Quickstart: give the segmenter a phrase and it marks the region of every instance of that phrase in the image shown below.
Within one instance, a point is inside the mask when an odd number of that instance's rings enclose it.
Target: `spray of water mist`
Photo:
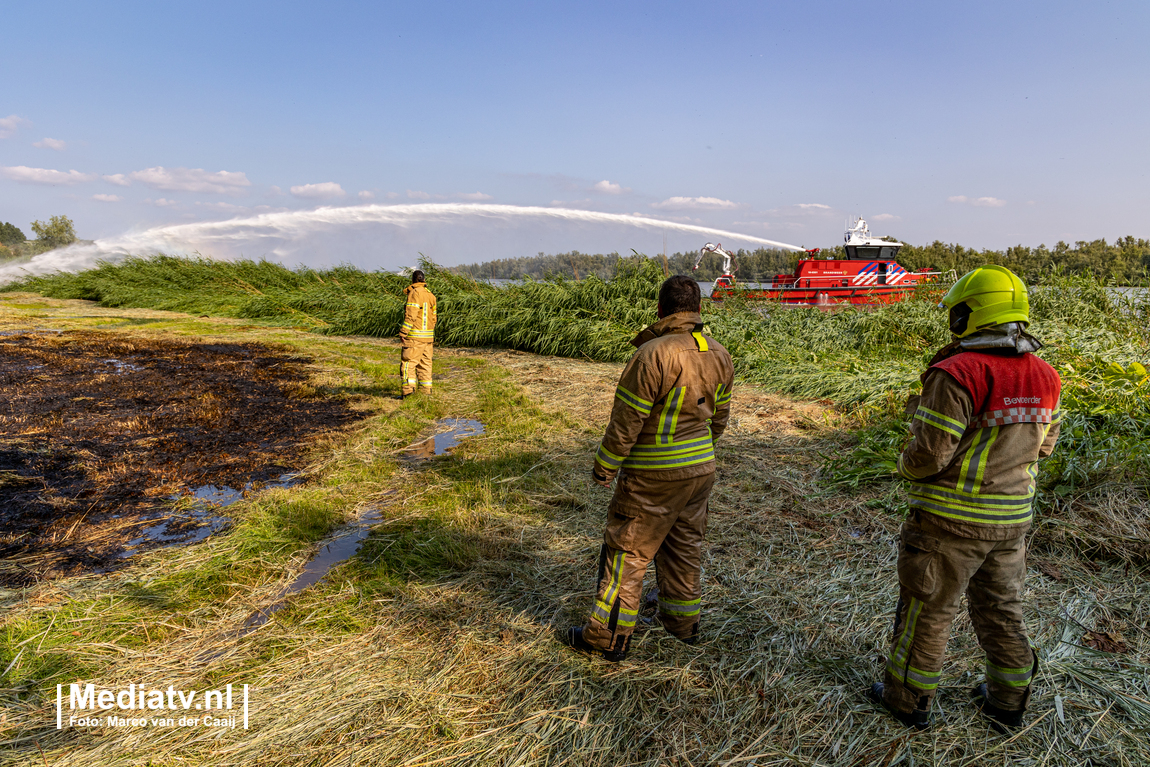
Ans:
[[[129,255],[145,256],[157,253],[192,254],[228,258],[254,252],[282,260],[299,255],[299,242],[307,237],[341,228],[383,225],[403,230],[418,225],[449,226],[485,224],[506,224],[529,220],[566,222],[574,224],[608,224],[652,230],[690,233],[712,238],[797,251],[800,247],[750,235],[695,225],[631,215],[548,207],[458,203],[427,203],[404,205],[372,205],[341,207],[324,207],[307,211],[278,212],[228,220],[162,226],[48,252],[32,258],[30,262],[0,267],[0,283],[28,275],[63,271],[74,272],[90,268],[100,261],[114,262]]]

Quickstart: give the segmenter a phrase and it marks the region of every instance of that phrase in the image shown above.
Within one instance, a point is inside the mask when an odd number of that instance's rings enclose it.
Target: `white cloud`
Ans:
[[[387,199],[391,200],[399,198],[399,193],[389,191],[386,195]]]
[[[7,138],[15,134],[18,129],[23,125],[32,125],[29,121],[16,115],[11,115],[5,118],[0,118],[0,138]]]
[[[966,204],[978,207],[1003,207],[1008,203],[1004,200],[993,197],[989,197],[969,198],[963,195],[954,196],[948,197],[948,202],[959,204]]]
[[[221,202],[195,202],[196,206],[226,212],[235,212],[248,211],[247,207],[230,203],[219,201]]]
[[[878,222],[891,221],[896,221],[901,220],[899,216],[891,214],[885,213],[870,216],[870,220]]]
[[[103,202],[114,203],[122,201],[121,197],[117,195],[105,194],[96,194],[91,197],[94,200]]]
[[[426,200],[431,199],[431,195],[427,192],[411,190],[410,189],[406,191],[407,198],[411,199],[415,199]]]
[[[808,210],[812,209],[817,210],[830,210],[830,206],[824,204],[812,203],[808,203],[804,204],[796,204],[793,206],[804,210]]]
[[[332,182],[323,182],[323,183],[300,185],[290,187],[290,191],[293,196],[306,199],[329,199],[345,197],[346,193],[338,183]]]
[[[124,187],[130,186],[131,184],[130,180],[123,174],[112,174],[110,175],[103,175],[101,179],[111,184]]]
[[[151,199],[144,201],[149,203],[158,207],[170,207],[174,206],[178,204],[176,201],[164,198],[159,198],[151,201]]]
[[[158,166],[130,173],[128,177],[158,190],[224,194],[238,194],[251,185],[244,172],[235,172],[221,171],[213,173],[202,169],[176,168],[166,168]]]
[[[65,172],[51,169],[33,168],[25,166],[13,166],[0,169],[6,177],[19,182],[56,185],[73,185],[88,182],[95,179],[95,174],[86,174],[73,170]]]
[[[713,197],[680,197],[676,196],[657,203],[652,203],[651,207],[659,209],[674,210],[701,209],[707,210],[722,209],[732,209],[740,207],[738,203]]]
[[[622,187],[620,184],[611,182],[607,180],[603,180],[594,184],[590,189],[591,191],[603,194],[617,195],[632,191],[631,189]]]
[[[472,193],[463,193],[457,194],[454,196],[462,200],[473,201],[485,201],[494,199],[493,196],[480,192],[476,192]]]
[[[358,193],[359,199],[367,201],[373,200],[375,198],[375,194],[372,192],[367,190],[363,190]]]
[[[65,141],[46,137],[39,141],[33,143],[33,146],[39,148],[45,148],[60,151],[65,150],[67,146]]]

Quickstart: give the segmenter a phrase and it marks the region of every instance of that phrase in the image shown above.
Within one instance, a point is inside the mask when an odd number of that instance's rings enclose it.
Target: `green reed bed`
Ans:
[[[839,410],[854,415],[854,447],[828,460],[827,475],[832,484],[853,486],[890,479],[890,469],[907,432],[902,408],[932,353],[949,340],[945,312],[937,307],[940,290],[926,287],[906,301],[865,311],[796,309],[736,297],[720,304],[704,301],[704,319],[710,332],[730,350],[742,379],[795,397],[833,401]],[[1150,360],[1150,299],[1120,296],[1092,278],[1059,276],[1031,291],[1031,331],[1047,345],[1040,354],[1061,371],[1064,381],[1065,432],[1054,458],[1044,464],[1040,482],[1056,503],[1112,481],[1139,486],[1150,472],[1150,384],[1144,365]],[[6,289],[35,291],[51,297],[89,299],[105,305],[158,308],[242,318],[262,323],[299,326],[332,335],[395,336],[402,318],[405,277],[344,267],[327,270],[291,269],[269,262],[230,262],[157,256],[102,265],[86,272],[29,278]],[[654,319],[658,286],[664,277],[661,263],[637,256],[621,260],[614,279],[523,281],[499,288],[445,271],[429,261],[422,264],[439,302],[438,344],[459,347],[502,346],[535,353],[603,361],[625,361],[633,334]],[[1134,548],[1150,547],[1150,534]]]

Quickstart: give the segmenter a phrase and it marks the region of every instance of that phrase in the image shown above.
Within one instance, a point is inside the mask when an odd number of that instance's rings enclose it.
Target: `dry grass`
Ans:
[[[556,630],[580,621],[589,606],[607,493],[586,477],[620,367],[506,352],[459,351],[441,355],[446,369],[419,432],[436,416],[481,410],[491,414],[487,437],[465,442],[458,457],[421,464],[388,463],[407,432],[382,430],[414,411],[386,403],[366,433],[330,450],[310,471],[321,475],[386,464],[391,472],[347,488],[354,508],[381,504],[385,519],[361,554],[252,635],[239,637],[235,629],[299,571],[312,547],[301,547],[287,561],[271,558],[263,576],[180,618],[157,611],[150,627],[163,637],[139,642],[84,633],[68,651],[104,664],[91,680],[109,687],[136,681],[187,689],[246,683],[253,686],[250,731],[148,730],[54,731],[53,702],[35,685],[2,691],[7,762],[64,765],[178,764],[601,765],[1137,765],[1150,763],[1149,587],[1145,571],[1088,559],[1081,549],[1058,544],[1032,558],[1026,598],[1028,625],[1045,659],[1026,729],[1006,738],[993,732],[966,701],[967,690],[981,679],[981,655],[964,612],[956,622],[932,731],[912,734],[862,699],[861,691],[879,675],[896,595],[893,500],[884,496],[831,492],[817,480],[824,453],[839,449],[835,415],[818,404],[800,403],[746,387],[736,388],[731,428],[720,444],[720,479],[713,498],[704,576],[704,642],[688,648],[653,626],[641,626],[629,661],[617,666],[578,655],[555,642]],[[240,552],[237,532],[188,549],[148,555],[132,571],[104,579],[74,579],[29,590],[7,617],[51,614],[80,599],[97,606],[86,619],[118,621],[117,599]],[[1101,634],[1126,646],[1125,653],[1105,654],[1091,648]],[[519,391],[540,407],[499,408]],[[427,558],[453,546],[455,553],[438,569]],[[375,341],[381,357],[395,348]]]

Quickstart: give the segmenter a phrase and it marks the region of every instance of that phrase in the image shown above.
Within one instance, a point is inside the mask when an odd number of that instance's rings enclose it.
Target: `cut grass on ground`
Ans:
[[[3,680],[0,763],[74,765],[178,764],[591,765],[1144,764],[1150,762],[1148,666],[1150,593],[1145,570],[1085,558],[1066,548],[1031,561],[1026,618],[1045,660],[1026,730],[1007,738],[993,733],[967,702],[967,689],[981,678],[981,657],[964,612],[957,619],[932,732],[912,734],[862,699],[861,692],[879,674],[895,600],[894,535],[899,521],[876,491],[820,482],[824,455],[842,447],[838,416],[817,404],[800,403],[746,386],[736,389],[731,427],[719,445],[719,472],[705,558],[703,643],[689,648],[654,627],[640,627],[630,660],[617,666],[578,655],[555,642],[556,631],[580,621],[589,606],[608,491],[589,482],[589,461],[609,408],[618,367],[510,352],[440,352],[435,396],[399,402],[394,397],[394,342],[321,336],[198,321],[194,335],[296,344],[316,360],[312,383],[336,396],[355,396],[373,415],[346,441],[315,446],[306,486],[259,495],[237,509],[234,529],[195,546],[149,553],[115,574],[61,580],[5,596],[0,668],[13,664]],[[109,689],[136,683],[187,690],[249,684],[251,691],[250,730],[154,729],[55,730],[55,685],[81,679]],[[374,506],[384,517],[360,553],[252,633],[238,635],[246,616],[270,603],[334,526]],[[487,434],[465,440],[456,455],[411,464],[400,451],[446,417],[477,418]],[[185,332],[177,316],[162,330],[128,326],[117,333]],[[1125,653],[1099,652],[1097,634],[1122,642]],[[40,316],[35,322],[81,325],[90,320]]]

